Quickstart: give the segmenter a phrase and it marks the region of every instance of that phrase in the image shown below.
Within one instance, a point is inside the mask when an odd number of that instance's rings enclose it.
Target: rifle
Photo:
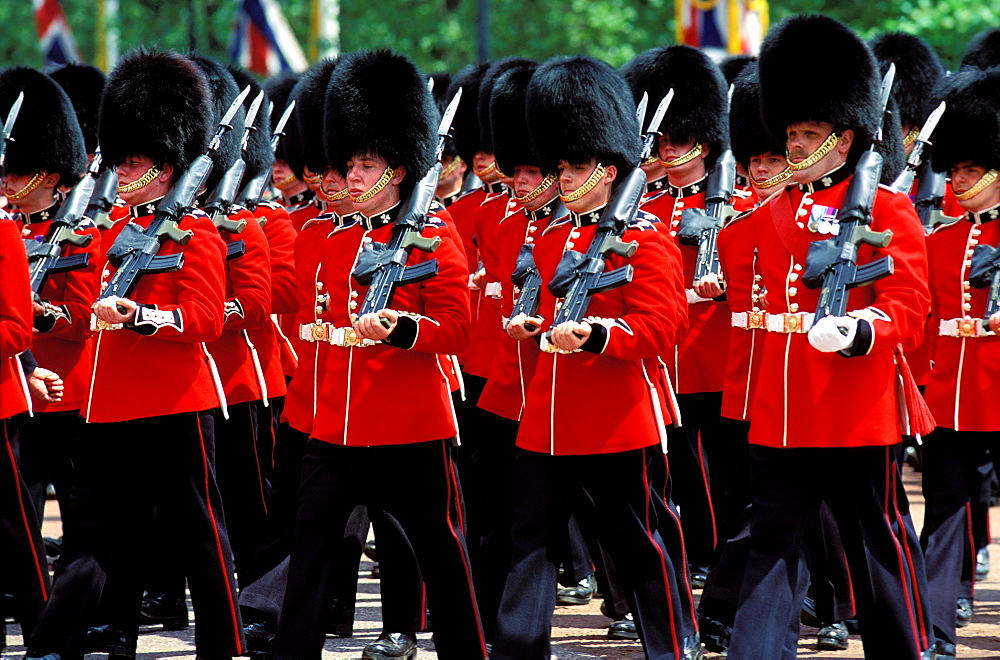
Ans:
[[[242,156],[250,133],[253,129],[253,122],[263,100],[264,94],[262,90],[255,99],[247,113],[244,131],[241,141],[240,154],[219,181],[203,208],[210,215],[215,226],[232,234],[240,234],[246,226],[246,220],[233,221],[228,216],[234,211],[236,195],[246,169],[246,163]],[[249,85],[245,91],[249,92]]]
[[[510,319],[522,314],[528,317],[535,317],[537,313],[542,280],[534,261],[533,254],[534,244],[525,244],[521,246],[510,280],[520,289],[518,297],[514,304]],[[567,211],[563,203],[559,201],[550,217],[555,218],[562,217]],[[532,332],[537,328],[534,324],[525,322],[524,326],[527,331]]]
[[[926,234],[930,234],[936,226],[947,221],[940,211],[944,196],[946,179],[945,174],[934,172],[930,165],[930,161],[923,158],[923,153],[927,146],[931,145],[930,138],[946,108],[946,103],[942,102],[930,114],[920,130],[909,155],[905,167],[892,184],[892,190],[909,195],[912,189],[915,178],[919,175],[919,183],[913,201]]]
[[[1000,310],[1000,246],[994,247],[987,245],[979,245],[974,248],[969,276],[970,285],[977,288],[989,287],[986,309],[983,318],[983,324],[988,326],[989,319]]]
[[[61,256],[63,247],[67,242],[79,247],[86,247],[92,240],[93,236],[77,234],[77,230],[89,222],[85,214],[85,210],[95,186],[96,178],[101,162],[101,157],[98,152],[87,171],[63,202],[56,216],[51,223],[45,239],[40,242],[30,238],[24,240],[28,258],[32,292],[38,294],[51,274],[75,270],[86,267],[89,261],[89,253],[82,253],[65,257]]]
[[[610,253],[625,257],[632,257],[639,246],[636,241],[625,243],[620,239],[635,218],[645,190],[646,179],[645,172],[637,165],[618,186],[602,213],[586,253],[569,250],[565,251],[548,286],[550,292],[557,298],[563,298],[550,327],[554,328],[567,321],[582,321],[592,296],[618,287],[631,281],[634,268],[629,264],[612,271],[605,272],[606,259]],[[649,157],[659,132],[659,127],[673,97],[672,88],[661,101],[644,135],[640,164]],[[551,329],[545,338],[551,337]]]
[[[923,155],[924,149],[931,144],[929,139],[937,125],[946,108],[946,104],[943,100],[930,114],[924,123],[907,158],[906,165],[891,185],[892,189],[903,194],[909,194],[911,190],[918,170],[924,162]],[[925,173],[921,173],[922,179]]]
[[[246,183],[236,202],[254,211],[259,203],[272,174],[269,168]],[[285,137],[284,128],[288,121],[295,106],[295,102],[293,99],[288,105],[276,125],[271,138],[271,146],[272,154],[276,149],[280,138]],[[269,116],[274,107],[272,102],[267,111]],[[265,219],[260,217],[259,221],[263,224]]]
[[[822,287],[814,322],[826,316],[843,316],[846,311],[849,289],[866,285],[893,273],[894,266],[891,254],[861,266],[857,265],[858,248],[861,243],[884,248],[891,242],[892,231],[875,232],[869,229],[872,209],[881,173],[883,157],[874,149],[883,137],[881,125],[874,141],[867,151],[862,154],[846,192],[843,206],[838,213],[839,230],[835,237],[810,243],[806,266],[802,279],[804,285],[810,288]],[[891,64],[881,84],[880,101],[884,119],[890,91],[895,73],[895,66]]]
[[[223,117],[206,152],[199,156],[160,202],[153,218],[146,229],[133,222],[127,223],[107,254],[109,260],[118,269],[98,299],[103,299],[115,296],[125,298],[134,290],[140,276],[149,273],[164,273],[179,270],[183,265],[183,254],[157,255],[163,242],[168,239],[184,246],[194,234],[191,230],[180,230],[178,223],[194,206],[196,196],[211,172],[213,166],[210,154],[218,149],[222,138],[232,127],[230,123],[249,92],[247,87],[233,102]],[[119,304],[119,312],[124,312]]]
[[[3,126],[0,142],[0,168],[4,166],[6,149],[9,143],[14,141],[11,135],[15,123],[24,99],[24,92],[21,91],[9,111]]]
[[[116,169],[108,165],[98,178],[84,214],[88,218],[100,229],[105,230],[109,229],[113,224],[110,220],[109,216],[117,198],[118,178]]]
[[[411,266],[405,266],[410,252],[413,248],[432,253],[440,246],[440,237],[428,238],[421,236],[436,190],[442,167],[440,160],[462,93],[461,87],[445,110],[438,131],[437,162],[417,184],[393,225],[389,244],[374,242],[365,245],[352,275],[359,284],[370,287],[360,308],[359,316],[380,311],[389,305],[398,286],[423,281],[438,273],[438,261],[433,259]],[[379,320],[386,329],[392,325],[387,319],[383,318]]]

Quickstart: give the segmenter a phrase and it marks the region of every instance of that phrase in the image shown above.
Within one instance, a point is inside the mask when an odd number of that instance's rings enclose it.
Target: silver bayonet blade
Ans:
[[[648,103],[648,92],[643,92],[643,95],[639,102],[636,112],[636,117],[639,124],[640,134],[644,131],[642,131]]]
[[[946,104],[943,100],[930,114],[922,127],[916,141],[927,143],[930,137],[939,121],[946,109]]]
[[[21,91],[9,111],[3,127],[3,139],[8,139],[11,133],[24,99],[24,92]]]
[[[880,107],[884,113],[887,107],[889,98],[895,77],[896,69],[895,64],[891,63],[884,76],[880,87],[879,98]]]
[[[258,114],[264,98],[264,92],[262,89],[256,98],[255,98],[247,112],[245,123],[245,131],[242,139],[241,150],[245,150],[247,146],[248,140],[251,132],[255,130],[254,123]]]
[[[231,122],[249,94],[251,90],[250,86],[248,84],[234,100],[229,108],[221,120],[219,124],[220,127],[232,128]]]
[[[284,136],[284,129],[296,105],[296,101],[292,100],[288,105],[277,123],[273,132],[273,135],[278,136]]]
[[[660,126],[670,104],[674,96],[674,90],[672,87],[660,102],[647,129],[646,133],[656,133],[660,132]]]
[[[447,136],[458,107],[464,89],[460,87],[444,111],[438,132],[438,136]]]

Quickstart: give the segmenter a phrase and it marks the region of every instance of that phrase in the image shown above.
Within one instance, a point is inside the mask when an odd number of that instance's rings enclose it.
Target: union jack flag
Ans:
[[[62,8],[60,0],[33,0],[38,35],[46,65],[62,65],[80,61],[72,36],[68,21]]]
[[[719,57],[734,54],[745,54],[756,55],[767,28],[768,14],[767,0],[676,0],[676,40],[680,43],[703,49]]]
[[[308,67],[308,63],[295,37],[274,0],[241,0],[235,21],[229,55],[231,61],[261,76],[268,76],[284,71],[303,71]]]

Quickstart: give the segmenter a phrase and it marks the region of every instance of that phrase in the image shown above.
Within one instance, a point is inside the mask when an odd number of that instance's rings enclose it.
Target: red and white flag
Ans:
[[[720,58],[726,55],[739,54],[756,55],[767,29],[768,17],[768,0],[675,0],[676,18],[676,41],[680,43],[703,49]]]
[[[44,59],[46,65],[63,65],[68,63],[80,61],[68,22],[59,0],[33,0],[37,31]]]
[[[303,71],[308,67],[308,63],[293,33],[274,0],[241,0],[236,16],[229,52],[230,61],[261,76],[268,76],[284,71]]]

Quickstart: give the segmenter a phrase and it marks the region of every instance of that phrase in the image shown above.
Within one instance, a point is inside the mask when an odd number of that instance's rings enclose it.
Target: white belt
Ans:
[[[567,354],[579,352],[579,348],[575,351],[568,351],[560,348],[548,341],[546,335],[542,334],[540,338],[540,347],[543,352],[561,354]]]
[[[499,282],[488,282],[484,290],[484,295],[488,297],[498,299],[502,298],[502,284]]]
[[[687,299],[688,304],[692,304],[700,302],[711,302],[714,300],[711,298],[704,298],[700,296],[692,289],[686,289],[686,293]]]
[[[964,338],[976,338],[988,336],[997,336],[991,331],[981,318],[955,318],[957,319],[940,320],[939,325],[939,335],[942,336]]]
[[[312,342],[320,341],[324,342],[328,341],[332,327],[330,323],[311,323],[309,324],[301,324],[299,330],[299,338],[305,341]]]
[[[114,330],[118,330],[123,328],[125,324],[119,323],[111,324],[97,318],[96,314],[92,314],[91,317],[90,327],[91,331]]]
[[[347,347],[368,347],[381,343],[377,341],[359,337],[354,327],[335,327],[329,323],[300,324],[300,338],[306,341],[315,342],[320,341],[329,343],[334,346]]]
[[[783,313],[773,314],[769,313],[765,315],[765,326],[768,332],[787,334],[796,333],[794,334],[807,333],[812,326],[814,315],[813,313],[800,312],[798,313]]]
[[[753,311],[749,312],[732,312],[731,323],[732,327],[744,329],[760,329],[765,327],[767,313],[762,311]]]

